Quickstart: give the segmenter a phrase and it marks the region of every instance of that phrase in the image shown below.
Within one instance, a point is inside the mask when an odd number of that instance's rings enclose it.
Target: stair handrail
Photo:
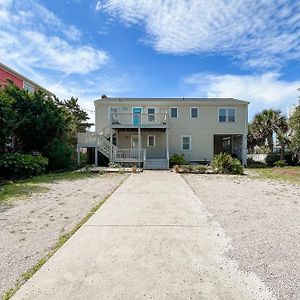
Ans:
[[[109,136],[110,134],[110,129],[111,129],[109,125],[105,126],[107,127],[102,128],[102,131],[101,129],[100,135],[105,136]]]

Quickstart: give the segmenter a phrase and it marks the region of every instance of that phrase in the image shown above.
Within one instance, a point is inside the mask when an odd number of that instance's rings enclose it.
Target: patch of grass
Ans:
[[[24,196],[28,196],[35,192],[44,192],[48,190],[48,189],[39,185],[43,183],[50,183],[55,181],[64,180],[70,180],[85,179],[85,178],[98,176],[98,173],[82,172],[68,172],[66,173],[54,173],[33,177],[29,179],[24,180],[10,181],[4,182],[0,187],[0,202],[16,199]]]
[[[254,171],[255,175],[259,177],[259,178],[277,180],[281,180],[288,181],[288,182],[300,184],[300,167],[276,167],[274,168],[255,169],[251,169],[251,174],[253,170]]]
[[[71,237],[93,214],[100,208],[111,195],[125,180],[124,178],[120,183],[111,193],[103,198],[98,204],[94,206],[82,220],[69,232],[59,237],[58,241],[54,245],[45,257],[41,259],[31,268],[27,271],[23,273],[16,283],[14,287],[7,291],[3,296],[1,300],[8,300],[19,290],[21,286],[33,276],[50,258],[54,255],[56,251],[60,249]]]

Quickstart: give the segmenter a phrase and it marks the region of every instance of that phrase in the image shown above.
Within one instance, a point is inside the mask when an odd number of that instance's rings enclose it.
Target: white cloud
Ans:
[[[151,0],[104,0],[98,4],[103,10],[128,24],[140,24],[144,25],[148,34],[148,38],[158,52],[180,54],[194,53],[211,54],[215,53],[228,54],[234,58],[238,57],[245,67],[258,68],[279,67],[286,61],[300,58],[300,1],[264,0],[259,1],[247,0]]]
[[[297,88],[300,88],[300,80],[296,81],[286,81],[282,79],[280,74],[275,72],[267,72],[267,73],[255,75],[234,75],[228,74],[222,75],[202,73],[193,74],[183,79],[183,83],[188,91],[189,96],[220,97],[224,97],[235,98],[245,100],[250,102],[250,108],[252,113],[256,113],[264,108],[279,108],[285,113],[288,106],[290,106],[295,102],[298,95]]]
[[[100,11],[102,9],[102,5],[100,1],[97,1],[96,4],[95,10],[98,11]]]
[[[0,60],[5,63],[11,66],[22,70],[26,69],[34,72],[34,69],[46,69],[55,71],[61,74],[86,74],[99,69],[109,61],[109,56],[105,51],[94,48],[81,42],[81,32],[73,25],[64,24],[57,16],[34,0],[30,1],[22,1],[0,0]]]

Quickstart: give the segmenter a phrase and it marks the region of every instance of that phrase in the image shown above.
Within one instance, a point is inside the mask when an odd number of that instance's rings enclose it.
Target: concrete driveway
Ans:
[[[213,221],[201,202],[179,174],[161,171],[149,171],[130,176],[85,225],[81,227],[65,245],[17,292],[13,299],[240,299],[272,299],[272,295],[267,290],[259,278],[254,274],[245,274],[238,270],[238,265],[224,256],[230,244],[219,224]]]

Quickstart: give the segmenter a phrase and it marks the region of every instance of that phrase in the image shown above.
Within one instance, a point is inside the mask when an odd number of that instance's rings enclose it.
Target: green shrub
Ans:
[[[267,168],[269,167],[266,163],[258,161],[254,161],[253,159],[249,158],[247,160],[247,168]]]
[[[185,173],[193,173],[193,166],[191,165],[182,165],[180,168],[180,172]]]
[[[39,175],[45,172],[48,164],[48,159],[40,155],[34,155],[18,153],[5,153],[0,155],[0,175],[6,178],[24,178]]]
[[[75,168],[76,164],[75,154],[75,150],[67,143],[59,139],[56,138],[52,140],[52,142],[46,147],[45,151],[45,155],[48,157],[49,161],[49,170],[53,171],[56,170],[69,170]]]
[[[193,166],[193,169],[195,173],[200,174],[204,174],[207,170],[208,168],[206,166],[200,165],[195,165],[197,166]]]
[[[282,167],[286,166],[286,162],[283,160],[278,160],[280,161],[276,161],[274,164],[274,166],[278,167]]]
[[[121,165],[117,163],[113,162],[111,162],[107,165],[109,165],[109,168],[117,168],[115,169],[120,168],[121,168]]]
[[[222,154],[215,155],[212,162],[212,167],[216,173],[221,174],[243,174],[243,168],[239,160],[231,157],[230,155],[225,153],[220,153]]]
[[[299,161],[297,155],[295,155],[292,151],[288,151],[287,153],[286,151],[285,157],[285,161],[288,166],[297,166],[299,165]]]
[[[267,156],[265,160],[266,164],[269,166],[274,166],[274,163],[280,160],[280,155],[281,154],[277,153],[270,152]]]
[[[171,156],[169,163],[170,161],[170,166],[173,167],[175,165],[187,165],[188,163],[185,159],[183,154],[173,154],[172,158]]]
[[[207,170],[208,168],[206,166],[200,165],[183,165],[179,167],[178,172],[181,173],[189,173],[200,174],[204,174]]]

